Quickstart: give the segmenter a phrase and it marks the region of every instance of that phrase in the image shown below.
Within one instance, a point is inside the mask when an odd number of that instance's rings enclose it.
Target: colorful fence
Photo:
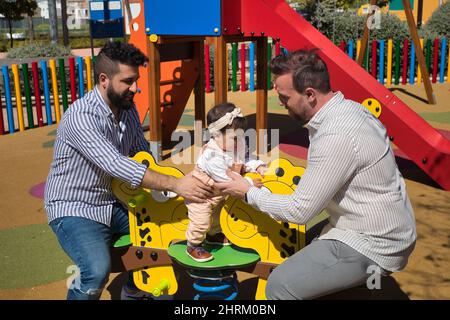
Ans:
[[[1,67],[3,85],[0,89],[0,135],[28,129],[58,123],[70,104],[85,93],[93,88],[92,65],[93,59],[89,57],[71,57],[64,59],[56,59],[44,60],[31,63],[31,70],[27,63]],[[372,40],[366,51],[363,66],[375,78],[381,83],[386,85],[411,84],[421,84],[423,80],[417,64],[415,50],[411,42],[406,39],[402,41],[384,40]],[[228,55],[229,59],[228,88],[232,91],[255,91],[255,66],[256,48],[253,42],[239,43],[233,43],[229,45]],[[446,38],[433,40],[421,41],[423,47],[426,63],[432,83],[450,82],[449,72],[450,66],[450,52]],[[214,77],[212,66],[214,65],[214,46],[205,45],[205,89],[208,93],[213,91]],[[362,42],[358,41],[340,42],[339,47],[356,61]],[[287,50],[281,47],[279,42],[271,40],[268,52],[268,58],[281,53],[287,54]],[[272,78],[269,70],[268,89],[272,88]]]
[[[37,127],[58,123],[62,115],[73,101],[82,96],[86,85],[89,91],[92,87],[92,76],[91,57],[77,57],[75,62],[75,57],[36,61],[31,63],[31,71],[28,63],[16,64],[9,66],[3,65],[1,69],[3,81],[3,85],[0,91],[1,96],[0,103],[0,135]],[[67,79],[68,75],[70,79],[70,95],[67,89]],[[3,117],[3,100],[6,108],[6,117]],[[76,72],[78,72],[78,83],[76,81]],[[76,89],[78,84],[78,93]]]
[[[411,84],[421,84],[423,80],[420,69],[418,65],[413,43],[407,39],[403,41],[391,39],[387,40],[372,40],[368,45],[363,63],[363,67],[376,79],[382,84],[388,85]],[[237,43],[232,43],[229,47],[231,54],[229,80],[231,91],[238,91],[237,79],[240,79],[240,91],[248,90],[253,91],[255,87],[255,48],[254,43],[241,43],[239,51]],[[438,83],[450,82],[449,72],[450,68],[450,54],[447,38],[433,40],[429,39],[425,42],[421,40],[427,67],[432,83]],[[205,50],[205,60],[206,86],[207,92],[211,92],[211,87],[213,83],[210,65],[213,65],[214,48],[206,45]],[[344,40],[339,43],[339,47],[352,59],[356,60],[361,48],[361,40],[355,41],[351,40],[347,44]],[[269,48],[268,57],[272,57],[273,47],[275,56],[286,50],[275,41]],[[271,88],[272,82],[269,72],[268,88]]]
[[[381,83],[387,85],[400,84],[421,84],[423,78],[419,67],[417,61],[415,49],[413,43],[406,39],[402,40],[373,40],[368,45],[363,63],[363,67],[375,78]],[[445,74],[447,74],[447,81],[450,82],[449,72],[450,66],[450,52],[446,38],[432,40],[428,39],[425,43],[424,39],[420,39],[426,62],[426,66],[430,76],[432,83],[445,83]],[[346,44],[343,40],[340,44],[340,48],[348,54],[352,59],[356,59],[359,53],[361,44],[359,40],[355,43],[358,50],[354,51],[355,41],[350,41]]]

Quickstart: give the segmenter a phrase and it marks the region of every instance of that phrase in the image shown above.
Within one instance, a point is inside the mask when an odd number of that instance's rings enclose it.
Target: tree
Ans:
[[[309,11],[311,10],[315,12],[315,8],[319,2],[332,3],[333,7],[336,2],[336,8],[342,8],[346,9],[353,8],[359,8],[362,4],[366,4],[370,3],[370,0],[286,0],[290,4],[298,4],[302,8]],[[380,7],[386,6],[389,2],[389,0],[377,0],[376,5]]]
[[[336,8],[344,8],[346,9],[351,7],[355,4],[356,0],[288,0],[287,2],[290,4],[297,4],[301,7],[305,8],[313,6],[316,7],[319,2],[322,3],[328,3],[334,6],[336,6]]]
[[[33,18],[35,11],[37,8],[37,4],[35,0],[25,0],[23,1],[25,6],[24,8],[24,12],[27,16],[29,28],[29,33],[30,41],[31,43],[34,39],[34,31]]]
[[[52,44],[56,44],[58,40],[57,23],[57,15],[56,4],[56,0],[48,0],[49,19],[50,25],[50,36]]]
[[[0,14],[2,14],[8,22],[9,31],[10,37],[10,42],[11,48],[13,47],[12,24],[13,21],[23,20],[23,13],[28,15],[32,10],[28,6],[35,6],[36,9],[38,4],[33,0],[0,0]],[[35,8],[33,11],[34,15]]]
[[[426,23],[424,27],[424,31],[431,33],[435,33],[441,37],[445,37],[450,40],[450,2],[445,2],[447,3],[442,4],[439,8],[434,11],[431,17]]]
[[[67,11],[67,4],[66,0],[61,0],[61,11],[62,25],[63,39],[63,43],[66,48],[69,44],[69,34],[67,24],[67,18],[68,20]]]

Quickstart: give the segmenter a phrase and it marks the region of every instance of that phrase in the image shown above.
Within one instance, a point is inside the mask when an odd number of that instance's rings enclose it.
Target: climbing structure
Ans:
[[[174,295],[180,286],[173,268],[173,260],[168,251],[173,243],[186,239],[185,235],[188,223],[187,209],[183,198],[173,193],[138,188],[132,190],[128,184],[114,179],[112,187],[116,197],[128,205],[130,224],[130,245],[118,249],[115,255],[118,259],[112,264],[134,272],[134,280],[138,288],[158,296],[162,294]],[[206,263],[182,262],[194,269],[217,270],[229,269],[245,271],[259,276],[255,297],[264,300],[264,291],[266,282],[271,270],[290,256],[305,246],[305,226],[277,221],[239,200],[229,197],[220,213],[220,222],[223,232],[233,244],[233,253],[224,261],[217,264],[218,258]],[[270,163],[262,181],[265,188],[272,193],[281,194],[289,194],[293,193],[303,174],[305,168],[293,166],[288,160],[278,159]],[[177,168],[159,166],[150,154],[141,151],[133,159],[148,166],[152,170],[179,178],[184,175]],[[178,255],[176,260],[185,261],[191,259],[185,254],[184,259]],[[246,174],[251,178],[261,177],[256,174]],[[238,260],[238,255],[244,256]],[[240,261],[238,268],[235,264]]]
[[[256,129],[266,129],[267,122],[267,37],[271,37],[290,51],[305,48],[319,48],[321,57],[325,60],[330,71],[332,90],[342,91],[347,98],[360,102],[370,99],[375,99],[381,108],[379,119],[386,126],[390,139],[412,160],[425,172],[446,190],[450,190],[450,141],[432,127],[391,92],[380,84],[355,62],[312,26],[283,0],[199,0],[194,2],[181,0],[151,1],[141,0],[141,11],[138,17],[131,21],[131,42],[141,48],[150,58],[149,65],[141,70],[141,77],[139,81],[140,93],[135,97],[142,121],[149,110],[150,126],[150,141],[153,154],[159,157],[162,143],[170,141],[170,136],[178,123],[190,94],[194,88],[195,98],[195,119],[205,122],[205,110],[204,87],[203,71],[203,44],[206,37],[212,37],[207,40],[215,43],[215,102],[219,103],[227,101],[227,71],[226,42],[254,41],[257,45]]]

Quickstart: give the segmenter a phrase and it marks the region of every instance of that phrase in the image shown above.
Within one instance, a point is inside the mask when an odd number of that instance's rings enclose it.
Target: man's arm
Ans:
[[[143,178],[141,185],[142,187],[157,190],[165,190],[172,191],[190,201],[195,202],[201,202],[205,199],[213,196],[213,192],[211,187],[196,179],[190,174],[187,175],[181,178],[175,178],[175,177],[159,173],[148,168]]]
[[[292,195],[282,195],[272,194],[266,191],[244,184],[237,175],[233,177],[233,181],[229,183],[216,184],[217,187],[232,195],[243,197],[246,192],[248,203],[257,209],[266,213],[276,220],[287,221],[299,224],[305,224],[313,217],[322,211],[336,194],[354,173],[357,167],[357,162],[355,150],[351,138],[344,135],[329,135],[323,137],[309,148],[310,155],[307,168],[295,191]]]
[[[213,192],[210,187],[195,179],[188,175],[182,178],[178,179],[174,177],[161,174],[149,169],[144,165],[133,160],[119,153],[113,145],[104,135],[98,127],[100,122],[95,114],[87,113],[78,113],[74,119],[72,115],[65,119],[65,139],[91,162],[113,177],[129,183],[133,189],[141,185],[147,188],[163,190],[170,190],[175,192],[188,200],[195,202],[213,195]]]

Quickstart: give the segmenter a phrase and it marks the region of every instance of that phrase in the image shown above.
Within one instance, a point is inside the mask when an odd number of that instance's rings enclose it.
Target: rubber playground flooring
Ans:
[[[66,282],[72,274],[70,267],[72,263],[62,250],[48,225],[43,205],[44,184],[52,158],[53,146],[57,124],[0,137],[0,299],[66,299]],[[406,180],[408,192],[415,212],[418,237],[416,247],[405,270],[382,279],[382,290],[358,290],[327,298],[334,299],[450,299],[450,193],[440,189],[409,160],[398,156],[398,164]],[[427,105],[423,86],[398,86],[390,89],[434,127],[442,130],[447,137],[450,130],[450,84],[437,84],[433,86],[438,101],[438,105]],[[286,110],[278,105],[276,94],[272,90],[269,94],[269,128],[280,128],[280,144],[273,146],[281,156],[287,158],[295,165],[306,166],[305,158],[307,143],[303,129],[287,116]],[[229,92],[228,100],[237,104],[248,117],[250,127],[255,123],[256,95],[250,92],[238,93]],[[127,277],[124,273],[112,273],[101,299],[119,299],[121,286]],[[238,298],[251,299],[257,282],[250,274],[238,273],[240,288]],[[180,123],[179,129],[191,130],[194,123],[194,99],[191,97]],[[165,150],[162,165],[171,165],[171,150]],[[214,93],[206,96],[207,110],[213,105]],[[178,165],[179,169],[186,173],[193,165]]]

